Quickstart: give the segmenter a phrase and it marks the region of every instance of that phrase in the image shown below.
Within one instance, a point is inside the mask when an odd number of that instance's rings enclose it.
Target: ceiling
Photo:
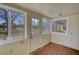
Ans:
[[[44,15],[52,18],[52,17],[60,15],[58,14],[61,13],[64,15],[68,15],[72,14],[79,13],[79,4],[77,3],[18,3],[18,5],[19,5],[26,8],[30,9],[36,12],[40,13]]]

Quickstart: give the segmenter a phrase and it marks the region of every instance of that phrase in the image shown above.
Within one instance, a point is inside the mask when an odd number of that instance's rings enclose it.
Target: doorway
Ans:
[[[30,44],[31,48],[31,52],[32,52],[37,49],[41,46],[41,36],[40,38],[41,34],[40,27],[41,20],[37,18],[33,17],[32,18],[32,22],[31,33],[32,33],[31,36],[31,46]]]

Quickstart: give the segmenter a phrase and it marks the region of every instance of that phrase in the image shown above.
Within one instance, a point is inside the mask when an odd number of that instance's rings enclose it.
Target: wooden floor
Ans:
[[[45,46],[36,50],[31,53],[31,55],[79,55],[79,51],[66,47],[56,44],[52,43],[50,43]]]

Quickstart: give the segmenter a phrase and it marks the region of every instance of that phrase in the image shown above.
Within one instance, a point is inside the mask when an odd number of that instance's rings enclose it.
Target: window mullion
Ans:
[[[11,18],[9,10],[8,11],[8,32],[9,40],[12,40],[11,29]]]

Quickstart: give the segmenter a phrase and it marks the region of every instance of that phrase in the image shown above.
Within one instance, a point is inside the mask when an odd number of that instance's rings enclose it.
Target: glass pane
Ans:
[[[32,18],[32,33],[36,33],[39,32],[39,20],[35,18]]]
[[[53,21],[52,27],[53,25],[52,29],[53,27],[53,32],[58,32],[59,28],[58,27],[58,21]]]
[[[65,33],[66,29],[66,20],[60,20],[59,23],[59,32],[61,32]]]
[[[45,31],[48,32],[49,30],[49,21],[47,19],[45,22]]]
[[[36,19],[32,18],[32,34],[34,32],[35,28],[35,20]]]
[[[42,31],[44,32],[48,32],[49,30],[49,21],[45,19],[46,20],[42,20]]]
[[[39,20],[37,19],[35,19],[35,28],[37,34],[39,31]]]
[[[45,20],[42,20],[42,30],[44,33],[45,29]]]
[[[1,8],[0,9],[0,39],[4,39],[5,40],[7,38],[8,34],[8,22],[7,11],[5,9]]]
[[[11,17],[11,28],[12,36],[17,36],[24,35],[24,18],[25,20],[24,14],[16,11],[11,11],[13,10],[10,11],[11,15],[10,13]]]
[[[67,20],[63,19],[64,20],[53,21],[53,26],[52,24],[53,28],[53,32],[60,32],[65,33],[67,29]]]

